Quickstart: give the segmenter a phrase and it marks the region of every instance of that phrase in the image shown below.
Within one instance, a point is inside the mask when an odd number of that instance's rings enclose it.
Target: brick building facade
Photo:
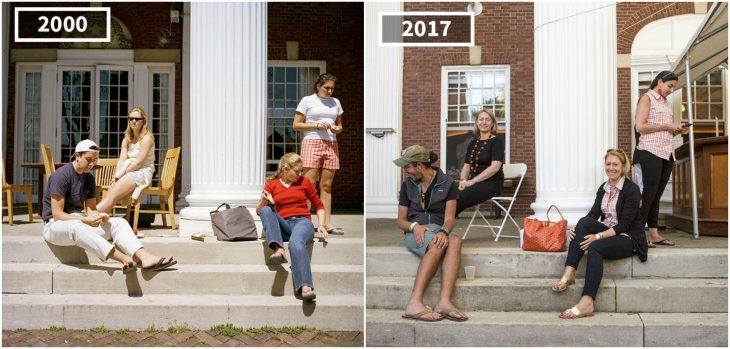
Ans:
[[[286,60],[286,41],[300,41],[299,60],[311,60],[326,61],[328,71],[339,77],[335,95],[342,103],[345,112],[343,121],[344,131],[338,138],[341,157],[341,171],[337,174],[333,186],[333,210],[363,210],[363,193],[362,159],[363,155],[363,52],[362,37],[363,5],[359,3],[270,3],[268,7],[268,60]],[[174,113],[169,120],[174,126],[169,135],[172,139],[170,147],[183,146],[183,92],[186,87],[183,83],[183,33],[183,22],[171,23],[170,9],[185,14],[183,3],[101,3],[100,4],[111,9],[111,16],[124,25],[128,31],[134,53],[134,62],[163,62],[174,66]],[[21,119],[17,115],[16,65],[37,63],[39,72],[43,63],[56,63],[56,49],[90,48],[77,46],[70,47],[55,43],[16,43],[11,39],[7,74],[5,84],[7,90],[4,144],[4,153],[7,177],[10,182],[17,182],[14,175],[19,164],[28,160],[16,159],[16,132]],[[59,7],[59,3],[13,3],[8,6],[10,22],[4,25],[9,31],[9,39],[14,37],[14,7]],[[176,182],[176,195],[180,194],[183,188],[183,161],[179,161]],[[63,3],[67,7],[89,7],[90,3]],[[39,142],[52,145],[57,140],[48,135]],[[108,61],[89,62],[90,66],[108,64]],[[161,35],[166,37],[166,43],[161,43]],[[68,160],[56,158],[57,163]],[[152,110],[147,110],[148,118]],[[104,50],[98,47],[91,50]]]
[[[535,98],[533,82],[535,78],[534,64],[533,3],[483,2],[483,13],[475,18],[475,45],[482,46],[481,65],[509,65],[510,125],[510,163],[527,163],[528,171],[514,209],[520,215],[528,215],[533,213],[530,205],[535,199]],[[404,147],[414,144],[420,144],[438,152],[441,145],[441,78],[442,66],[469,66],[469,49],[458,47],[414,47],[405,47],[403,62],[403,125],[419,125],[419,127],[404,127],[402,142]],[[682,14],[695,13],[695,3],[642,3],[616,3],[617,54],[629,54],[634,37],[646,24],[659,19]],[[630,153],[632,136],[631,123],[633,108],[631,100],[631,67],[618,67],[617,71],[618,107],[618,146]],[[467,3],[404,3],[404,11],[464,11]],[[567,135],[556,135],[556,142]]]

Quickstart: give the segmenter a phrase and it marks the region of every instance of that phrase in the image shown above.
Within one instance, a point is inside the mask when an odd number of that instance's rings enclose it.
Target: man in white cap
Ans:
[[[80,142],[76,145],[73,161],[61,167],[49,178],[43,199],[42,217],[45,224],[43,232],[44,239],[51,244],[63,246],[79,246],[97,256],[100,260],[105,261],[111,258],[122,263],[122,269],[125,274],[136,270],[137,265],[146,270],[160,270],[165,269],[177,263],[172,256],[158,257],[148,252],[135,236],[128,222],[118,217],[110,218],[108,214],[96,211],[96,188],[94,176],[89,172],[94,168],[100,149],[96,143],[88,139]],[[109,243],[109,239],[113,240],[114,244]]]

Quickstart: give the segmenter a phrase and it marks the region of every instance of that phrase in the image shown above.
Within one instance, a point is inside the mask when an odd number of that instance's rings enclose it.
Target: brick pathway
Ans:
[[[137,331],[121,331],[95,332],[88,330],[59,330],[46,329],[42,330],[28,330],[2,331],[2,347],[44,347],[49,346],[74,347],[78,346],[91,347],[167,347],[180,346],[184,347],[213,346],[219,347],[252,346],[264,347],[295,346],[318,347],[322,346],[363,347],[363,334],[359,331],[306,331],[297,335],[282,333],[261,333],[257,334],[245,332],[232,337],[225,336],[214,331],[189,330],[180,332],[166,331],[157,332]]]

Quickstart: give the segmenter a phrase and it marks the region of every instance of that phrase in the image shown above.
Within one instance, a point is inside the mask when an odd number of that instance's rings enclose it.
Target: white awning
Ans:
[[[701,76],[710,72],[723,63],[728,62],[728,25],[727,2],[715,2],[710,9],[698,30],[692,38],[678,60],[673,65],[671,70],[678,76],[678,79],[676,88],[681,88],[686,83],[685,72],[685,61],[689,58],[690,66],[690,76],[693,81]]]

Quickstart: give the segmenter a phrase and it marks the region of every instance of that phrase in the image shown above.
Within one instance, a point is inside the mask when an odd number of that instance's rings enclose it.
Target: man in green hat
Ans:
[[[451,298],[460,266],[461,244],[461,237],[449,234],[455,223],[456,204],[458,197],[458,186],[452,178],[436,167],[431,165],[438,160],[438,156],[419,145],[413,145],[403,150],[400,157],[392,162],[404,170],[408,177],[401,185],[397,224],[404,232],[404,237],[407,249],[421,257],[412,292],[403,317],[423,321],[439,321],[445,317],[454,321],[464,321],[469,318],[452,304]],[[440,263],[442,267],[441,289],[438,304],[432,309],[423,304],[424,294]]]

